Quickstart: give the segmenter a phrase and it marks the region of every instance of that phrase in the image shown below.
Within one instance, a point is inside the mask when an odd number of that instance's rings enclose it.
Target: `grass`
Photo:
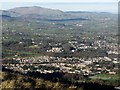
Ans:
[[[22,57],[20,58],[25,57],[30,57],[37,56],[41,56],[43,54],[40,54],[32,52],[19,51],[7,50],[4,51],[4,52],[6,56],[3,58],[13,58]],[[18,56],[15,56],[16,55]]]
[[[114,81],[119,79],[119,77],[116,73],[116,75],[104,74],[99,74],[97,75],[89,77],[92,79],[98,79],[105,80]]]

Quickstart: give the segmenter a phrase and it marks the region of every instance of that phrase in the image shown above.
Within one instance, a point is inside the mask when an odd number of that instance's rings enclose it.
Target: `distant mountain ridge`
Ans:
[[[70,19],[79,18],[81,17],[76,17],[73,15],[57,9],[52,9],[35,6],[31,6],[33,7],[19,7],[7,10],[2,10],[2,15],[4,15],[12,17],[18,17],[24,19],[29,19],[27,20],[33,19],[42,20],[46,20],[53,21],[57,19],[59,21],[58,19],[60,19],[61,22],[61,19]]]
[[[59,15],[64,13],[64,12],[59,10],[53,9],[44,8],[36,6],[32,6],[34,7],[20,7],[7,10],[9,11],[16,12],[17,13],[24,16],[25,15],[29,15],[27,14],[31,15],[33,14],[42,15],[49,15],[47,16],[55,14],[53,15]]]
[[[95,12],[79,11],[69,11],[65,12],[57,9],[53,9],[45,8],[37,6],[33,6],[31,7],[18,7],[11,9],[5,10],[1,10],[0,12],[2,12],[2,16],[5,16],[2,18],[9,18],[7,17],[12,18],[10,17],[17,19],[21,19],[34,20],[32,19],[36,20],[51,21],[57,21],[61,22],[62,21],[77,20],[88,20],[88,16],[91,16],[91,13],[95,15],[99,15],[99,13]]]
[[[36,6],[32,6],[34,7],[19,7],[7,10],[1,10],[0,13],[1,11],[3,16],[4,15],[12,17],[18,17],[32,19],[40,19],[41,17],[41,19],[45,18],[46,19],[53,18],[57,18],[63,16],[65,16],[65,13],[63,11],[55,9],[44,8]]]

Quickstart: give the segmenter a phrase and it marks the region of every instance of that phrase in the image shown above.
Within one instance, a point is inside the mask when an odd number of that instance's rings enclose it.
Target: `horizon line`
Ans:
[[[37,7],[49,9],[58,10],[65,12],[83,12],[96,13],[109,13],[113,14],[118,14],[118,12],[114,12],[114,13],[113,12],[105,11],[96,11],[84,10],[66,10],[56,9],[44,7],[39,6],[35,5],[33,6],[17,6],[12,8],[6,9],[0,9],[0,10],[5,11],[12,9],[19,8],[23,8],[27,7],[25,8],[33,7]]]

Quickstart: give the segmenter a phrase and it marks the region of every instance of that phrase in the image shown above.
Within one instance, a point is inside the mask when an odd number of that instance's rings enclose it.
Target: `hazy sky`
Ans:
[[[16,0],[3,0],[5,1],[0,1],[1,7],[0,5],[0,9],[9,9],[17,7],[32,6],[39,6],[48,8],[59,9],[65,11],[93,11],[102,12],[106,12],[117,13],[118,9],[118,1],[120,0],[27,0],[29,1],[25,0],[20,0],[16,2]]]
[[[17,2],[15,1],[20,2],[45,2],[43,3],[48,2],[118,2],[120,0],[1,0],[0,2]]]

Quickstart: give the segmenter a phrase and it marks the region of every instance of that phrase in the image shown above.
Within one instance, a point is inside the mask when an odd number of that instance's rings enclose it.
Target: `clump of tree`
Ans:
[[[53,82],[38,78],[34,78],[27,76],[16,74],[4,72],[2,72],[1,76],[0,74],[0,79],[2,79],[2,90],[7,89],[14,89],[12,90],[17,89],[24,89],[28,88],[29,89],[33,89],[33,90],[37,88],[39,89],[48,90],[52,90],[54,89],[52,88],[57,89],[63,88],[63,84],[62,84],[59,82]]]
[[[2,79],[1,87],[2,89],[0,90],[7,90],[5,89],[16,90],[23,90],[21,89],[26,90],[26,89],[29,90],[37,90],[35,89],[44,90],[103,90],[101,89],[106,90],[114,90],[113,86],[109,86],[109,85],[109,83],[113,83],[112,82],[108,82],[100,80],[99,79],[91,82],[83,82],[85,83],[81,82],[82,83],[78,82],[74,81],[75,80],[70,79],[70,77],[75,77],[76,79],[80,79],[80,77],[82,81],[82,78],[80,76],[78,77],[73,76],[69,75],[66,74],[65,77],[66,77],[65,80],[62,81],[58,79],[59,80],[48,80],[36,77],[37,78],[33,77],[32,77],[28,75],[24,75],[16,73],[5,72],[1,72],[0,77],[1,81]],[[103,83],[108,83],[108,84],[108,85],[103,85]],[[98,88],[100,89],[97,89]]]

